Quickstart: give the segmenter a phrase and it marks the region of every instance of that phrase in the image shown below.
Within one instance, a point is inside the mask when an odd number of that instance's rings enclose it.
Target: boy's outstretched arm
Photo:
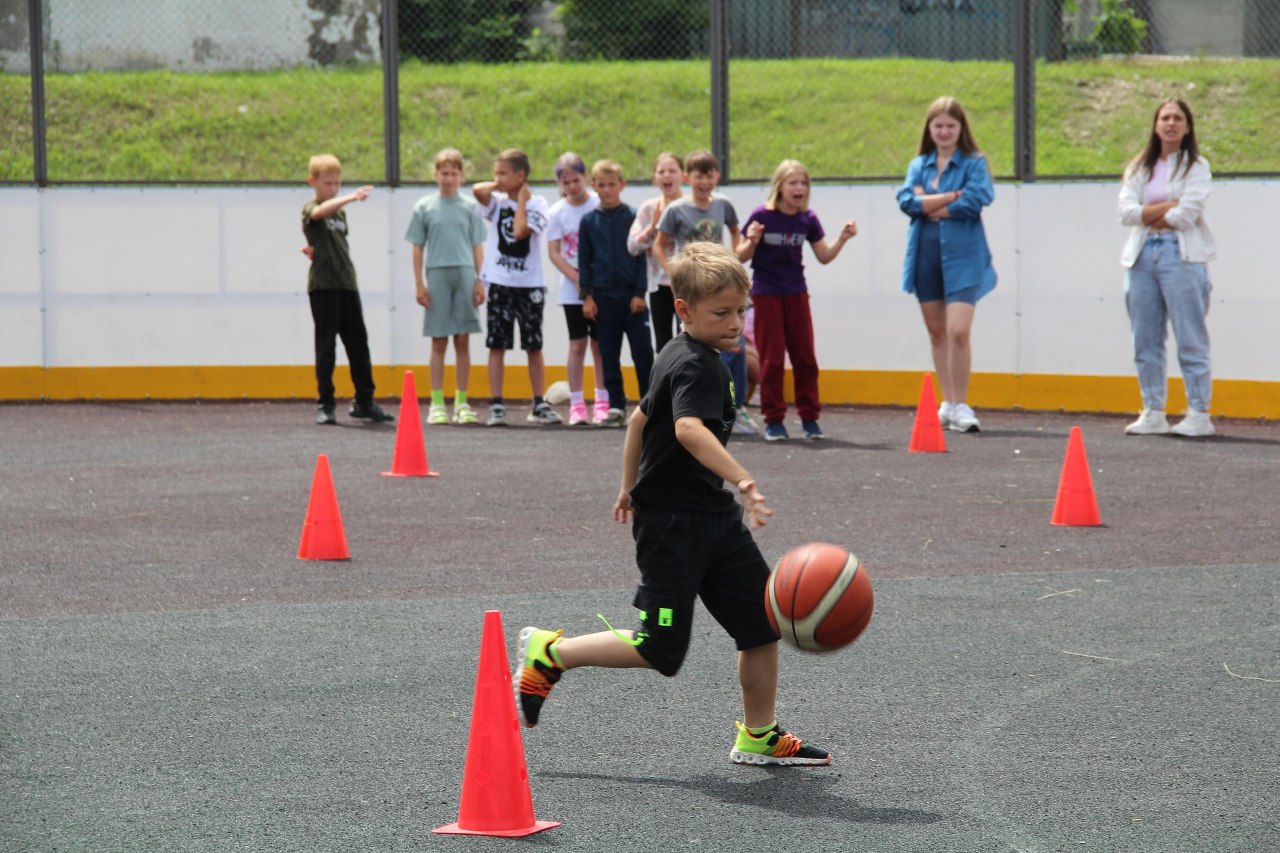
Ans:
[[[716,438],[700,418],[688,416],[676,419],[676,438],[695,459],[727,482],[734,483],[744,508],[750,529],[763,527],[774,512],[765,505],[765,498],[758,490],[755,482],[749,473]]]
[[[312,211],[310,216],[312,220],[324,219],[332,215],[351,202],[366,200],[374,188],[371,184],[360,187],[348,194],[330,199],[316,206]]]
[[[623,447],[620,491],[612,511],[613,518],[620,523],[628,521],[633,510],[629,492],[636,482],[641,455],[643,431],[648,419],[638,406],[629,419]]]

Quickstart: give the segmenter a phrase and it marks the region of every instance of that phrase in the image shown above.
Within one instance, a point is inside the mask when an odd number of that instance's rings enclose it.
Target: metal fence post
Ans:
[[[1036,53],[1035,8],[1039,0],[1014,0],[1014,19],[1013,36],[1015,121],[1014,126],[1014,176],[1023,181],[1035,181],[1035,73]]]
[[[711,97],[711,148],[718,157],[722,181],[730,179],[729,114],[729,57],[730,51],[728,25],[728,0],[709,0],[710,10],[710,47]]]
[[[400,135],[398,105],[398,0],[382,0],[382,44],[384,131],[385,159],[385,179],[388,186],[398,186],[400,182]]]
[[[31,81],[31,100],[33,135],[33,179],[37,186],[48,186],[47,145],[44,78],[42,0],[28,0],[30,69]]]

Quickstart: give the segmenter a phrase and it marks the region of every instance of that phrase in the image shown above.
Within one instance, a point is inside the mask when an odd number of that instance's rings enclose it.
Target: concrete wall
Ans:
[[[92,397],[309,396],[312,346],[299,211],[310,190],[298,188],[0,188],[0,399]],[[1114,217],[1117,184],[1001,184],[985,220],[1001,283],[979,306],[974,331],[974,402],[990,406],[1130,410],[1137,405],[1118,257],[1125,234]],[[821,266],[806,252],[824,397],[831,402],[913,403],[921,372],[930,369],[929,351],[915,299],[898,291],[907,219],[896,208],[893,185],[815,186],[812,205],[830,231],[852,216],[861,231],[832,265]],[[1210,320],[1217,387],[1214,408],[1235,415],[1280,417],[1280,364],[1272,342],[1280,323],[1280,290],[1275,271],[1275,242],[1259,212],[1280,204],[1280,181],[1218,181],[1208,212],[1220,246]],[[352,243],[381,391],[397,393],[392,367],[423,366],[428,352],[413,294],[409,248],[402,238],[413,204],[429,187],[377,190],[368,202],[348,208]],[[552,307],[546,315],[546,362],[563,366],[567,349],[563,315]],[[726,189],[742,216],[764,199],[766,187],[750,184]],[[650,187],[632,185],[624,197],[632,205],[651,194]],[[522,387],[524,370],[512,372],[512,397]],[[484,382],[481,370],[472,383],[477,397]],[[516,350],[508,362],[523,365],[523,354]],[[553,201],[553,187],[536,191]]]
[[[250,70],[318,64],[381,62],[379,0],[337,0],[328,4],[309,0],[223,0],[195,3],[185,0],[44,0],[45,66],[48,71],[125,70],[164,68],[179,70]],[[27,0],[0,0],[0,69],[9,72],[29,73],[27,38]]]

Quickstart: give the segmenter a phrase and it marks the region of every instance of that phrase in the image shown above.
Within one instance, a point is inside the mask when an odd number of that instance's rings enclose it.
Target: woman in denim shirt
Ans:
[[[943,399],[938,413],[943,426],[959,432],[977,432],[981,425],[967,401],[971,362],[970,335],[976,301],[996,287],[996,276],[981,219],[981,210],[994,200],[994,189],[986,161],[975,142],[961,104],[952,97],[937,98],[927,112],[919,154],[909,165],[906,178],[897,195],[900,209],[911,218],[901,289],[916,294],[930,339],[934,364]]]
[[[1126,271],[1126,305],[1131,322],[1136,367],[1143,401],[1142,414],[1124,430],[1130,435],[1175,434],[1190,437],[1210,436],[1215,432],[1209,413],[1211,398],[1211,371],[1206,316],[1209,308],[1211,287],[1206,265],[1217,253],[1204,213],[1204,206],[1212,187],[1209,163],[1199,155],[1191,110],[1183,100],[1171,99],[1159,104],[1146,147],[1125,169],[1117,210],[1122,224],[1131,227],[1121,258]],[[1169,323],[1173,326],[1188,405],[1184,419],[1171,429],[1165,414],[1167,385],[1165,343]]]

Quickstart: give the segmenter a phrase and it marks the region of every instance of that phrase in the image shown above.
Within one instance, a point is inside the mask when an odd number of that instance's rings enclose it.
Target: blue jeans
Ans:
[[[610,408],[625,410],[627,406],[621,362],[621,350],[624,336],[629,342],[631,357],[636,373],[641,398],[647,395],[654,361],[651,336],[649,312],[631,313],[631,297],[618,298],[598,294],[595,298],[598,311],[595,327],[601,354],[604,387],[608,390]]]
[[[1210,342],[1206,323],[1211,289],[1206,264],[1181,261],[1176,235],[1167,232],[1149,235],[1138,259],[1126,276],[1126,304],[1131,323],[1136,366],[1144,407],[1153,410],[1165,410],[1167,389],[1165,344],[1168,323],[1172,324],[1189,407],[1207,413],[1211,402]]]

